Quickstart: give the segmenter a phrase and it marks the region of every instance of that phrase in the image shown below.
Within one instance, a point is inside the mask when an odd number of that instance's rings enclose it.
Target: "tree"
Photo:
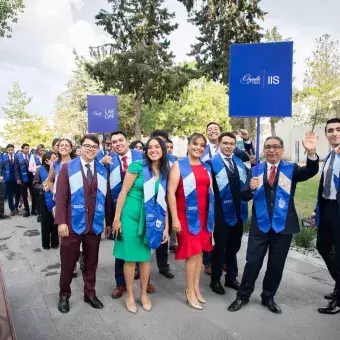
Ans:
[[[313,113],[306,117],[301,117],[305,123],[312,125],[314,130],[315,125],[326,122],[329,118],[331,114],[335,114],[337,109],[337,102],[340,97],[340,58],[339,41],[333,41],[329,34],[325,34],[315,40],[315,48],[311,57],[305,60],[306,68],[303,85],[303,89],[296,94],[296,100],[301,101],[308,106],[309,111]]]
[[[205,133],[205,127],[208,122],[213,121],[220,123],[224,131],[230,130],[229,117],[227,116],[228,98],[226,95],[226,86],[213,81],[209,81],[205,78],[192,80],[184,90],[178,101],[168,100],[161,104],[157,103],[152,103],[152,105],[144,105],[143,110],[142,119],[143,133],[148,134],[155,129],[164,129],[170,133],[180,136],[187,136],[195,132]]]
[[[271,30],[267,29],[263,37],[263,41],[266,42],[279,42],[290,41],[293,39],[289,38],[283,38],[283,37],[279,32],[277,26],[274,26]],[[275,127],[276,123],[277,123],[283,119],[283,117],[272,117],[270,118],[271,130],[271,134],[272,136],[276,136],[276,132]]]
[[[8,99],[5,106],[1,108],[5,114],[5,122],[3,131],[1,135],[6,142],[10,142],[18,146],[24,142],[34,146],[36,146],[41,143],[49,144],[53,137],[53,129],[46,118],[28,113],[27,106],[32,102],[32,97],[28,97],[26,93],[22,91],[18,83],[14,82],[12,90],[8,91]]]
[[[23,12],[24,7],[23,0],[0,0],[0,38],[6,37],[5,36],[10,39],[12,30],[11,25],[17,23],[18,19],[19,12]]]
[[[88,128],[87,113],[87,95],[117,95],[119,91],[114,89],[109,89],[104,93],[103,88],[104,86],[102,82],[98,81],[91,77],[85,69],[85,65],[82,59],[76,56],[76,63],[77,67],[67,84],[67,88],[63,93],[58,96],[56,104],[55,121],[56,131],[57,135],[71,138],[77,140],[86,133]],[[118,101],[119,123],[119,128],[123,130],[130,136],[134,133],[134,99],[132,95],[120,95]]]
[[[102,10],[96,17],[96,24],[103,27],[105,31],[111,35],[113,43],[91,48],[91,54],[96,62],[87,62],[87,71],[97,79],[103,82],[105,91],[111,88],[117,88],[120,94],[134,95],[135,113],[135,136],[138,140],[141,136],[141,111],[143,103],[149,103],[152,99],[158,102],[171,98],[177,98],[183,88],[189,81],[189,76],[192,72],[188,66],[175,66],[173,61],[174,56],[169,49],[170,42],[166,37],[177,28],[177,24],[171,24],[175,13],[169,13],[167,9],[162,7],[163,0],[108,0],[112,8],[112,13]]]

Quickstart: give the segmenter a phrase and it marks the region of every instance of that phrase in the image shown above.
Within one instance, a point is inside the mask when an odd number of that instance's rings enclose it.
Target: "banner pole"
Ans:
[[[258,117],[257,118],[257,129],[256,146],[255,154],[256,156],[256,166],[255,171],[257,177],[258,175],[258,166],[260,162],[260,156],[259,158],[260,150],[260,119],[262,118]]]
[[[106,155],[105,144],[105,133],[103,133],[102,136],[103,137],[102,140],[103,147],[104,157]]]

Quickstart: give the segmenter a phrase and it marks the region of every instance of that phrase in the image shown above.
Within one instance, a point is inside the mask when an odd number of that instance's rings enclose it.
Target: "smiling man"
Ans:
[[[333,314],[340,313],[340,227],[339,223],[340,217],[340,192],[339,188],[340,168],[340,156],[338,153],[340,142],[340,118],[334,118],[327,121],[325,129],[325,135],[332,149],[325,159],[319,186],[318,196],[317,215],[318,232],[317,237],[317,249],[324,260],[331,275],[335,282],[335,288],[332,293],[325,295],[325,298],[331,300],[328,306],[318,309],[319,312],[325,314]]]
[[[316,146],[316,138],[314,133],[309,132],[302,143],[307,153],[307,165],[302,167],[295,163],[286,162],[282,159],[284,152],[283,140],[279,137],[268,137],[265,142],[263,151],[266,161],[261,163],[249,171],[247,181],[241,193],[241,200],[246,201],[253,199],[252,215],[248,243],[246,262],[241,284],[238,290],[236,300],[229,306],[228,311],[239,311],[243,305],[247,304],[251,295],[254,291],[255,283],[261,269],[265,255],[269,251],[266,273],[263,281],[262,304],[272,312],[277,314],[281,313],[280,307],[275,303],[274,298],[280,284],[286,259],[290,246],[293,234],[299,232],[299,224],[294,202],[295,189],[298,182],[306,181],[318,173],[319,162],[315,152]]]
[[[58,232],[61,239],[60,247],[61,265],[59,302],[58,308],[61,313],[65,313],[69,312],[69,299],[71,295],[71,289],[70,287],[75,266],[80,254],[80,245],[82,242],[82,246],[84,257],[84,267],[83,271],[84,287],[84,301],[88,303],[94,308],[99,309],[103,308],[103,304],[96,296],[95,286],[96,280],[96,274],[100,241],[104,226],[105,208],[107,188],[107,172],[105,167],[95,159],[99,146],[99,140],[94,134],[87,134],[80,140],[81,148],[81,156],[63,165],[58,177],[57,186],[56,207],[55,222],[58,226]]]

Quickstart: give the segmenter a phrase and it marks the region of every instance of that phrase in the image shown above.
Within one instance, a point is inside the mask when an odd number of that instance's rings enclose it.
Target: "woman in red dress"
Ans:
[[[206,144],[206,138],[201,134],[194,133],[188,140],[188,157],[176,162],[170,170],[168,188],[168,202],[171,213],[173,229],[177,232],[178,246],[175,259],[180,260],[185,260],[186,290],[185,292],[187,300],[189,306],[196,309],[202,309],[201,303],[206,303],[200,291],[199,283],[202,264],[202,251],[212,252],[212,246],[210,241],[213,223],[208,223],[208,214],[210,222],[213,211],[213,194],[211,190],[211,178],[209,174],[210,169],[208,165],[201,163],[200,158],[204,152]]]

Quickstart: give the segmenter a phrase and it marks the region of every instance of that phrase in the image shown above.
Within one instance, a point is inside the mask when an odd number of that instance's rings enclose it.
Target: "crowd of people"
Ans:
[[[63,138],[55,139],[49,152],[40,144],[33,153],[27,144],[22,144],[20,152],[14,153],[14,146],[9,143],[1,156],[0,197],[0,218],[10,218],[4,214],[4,199],[6,195],[11,216],[18,214],[21,195],[25,211],[24,216],[37,215],[41,223],[42,247],[47,250],[60,247],[61,272],[58,308],[62,314],[70,311],[71,282],[80,261],[84,284],[84,301],[97,309],[104,308],[103,303],[97,298],[95,288],[99,248],[102,236],[113,240],[114,271],[116,284],[111,294],[116,300],[126,294],[126,309],[134,315],[137,311],[133,280],[140,279],[142,308],[151,311],[152,305],[149,295],[156,291],[150,280],[150,258],[154,249],[159,273],[170,279],[174,277],[168,261],[168,251],[174,251],[176,260],[185,260],[185,299],[191,308],[201,310],[207,302],[200,289],[200,279],[203,263],[206,275],[211,275],[210,289],[216,294],[223,295],[226,287],[237,291],[236,298],[227,309],[234,313],[248,303],[267,252],[268,259],[261,297],[263,305],[277,315],[282,312],[274,298],[279,287],[293,234],[299,233],[299,222],[294,203],[294,196],[297,183],[310,179],[319,172],[319,158],[316,152],[317,141],[314,132],[307,132],[302,144],[308,156],[305,166],[283,160],[284,142],[278,135],[266,138],[263,147],[264,162],[255,165],[255,150],[246,130],[237,133],[223,132],[219,124],[212,122],[207,125],[206,135],[195,133],[188,137],[187,157],[178,158],[173,155],[173,144],[165,130],[155,130],[147,142],[137,141],[130,143],[124,131],[115,131],[101,143],[95,134],[85,134],[77,149],[70,140]],[[331,314],[340,313],[340,193],[339,189],[340,161],[340,119],[334,118],[326,123],[325,135],[331,145],[331,151],[324,160],[317,197],[316,222],[318,226],[317,247],[335,283],[334,291],[324,297],[331,300],[327,306],[319,308],[320,313]],[[241,283],[238,279],[237,253],[240,249],[244,223],[248,222],[248,203],[253,200],[246,260]],[[225,271],[224,287],[220,281]],[[31,199],[31,210],[29,204],[28,191]]]

